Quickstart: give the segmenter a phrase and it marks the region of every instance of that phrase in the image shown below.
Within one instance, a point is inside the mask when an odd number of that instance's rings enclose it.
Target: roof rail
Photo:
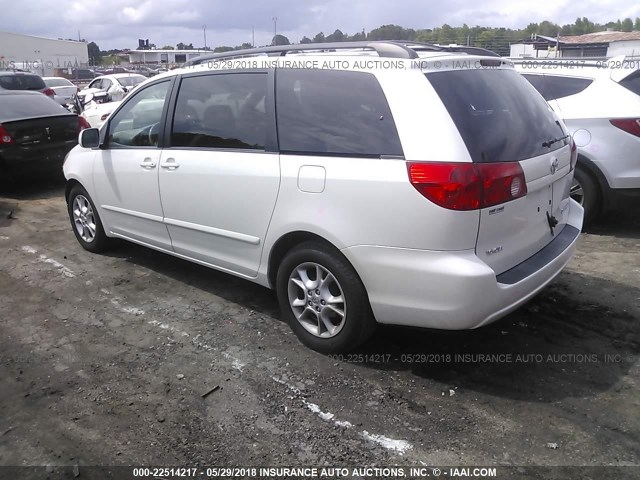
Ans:
[[[203,55],[192,59],[183,64],[184,67],[201,64],[208,61],[212,61],[264,54],[271,56],[284,56],[288,53],[311,51],[333,51],[343,49],[368,49],[377,52],[380,57],[411,59],[419,58],[415,49],[410,48],[410,44],[419,45],[421,50],[442,51],[447,47],[441,47],[424,43],[396,41],[362,41],[360,42],[341,42],[319,43],[273,46],[239,50]]]
[[[446,52],[456,52],[465,53],[473,55],[500,57],[500,55],[490,50],[484,48],[460,45],[435,45],[427,43],[411,41],[402,42],[402,44],[416,51],[432,51],[434,50]]]

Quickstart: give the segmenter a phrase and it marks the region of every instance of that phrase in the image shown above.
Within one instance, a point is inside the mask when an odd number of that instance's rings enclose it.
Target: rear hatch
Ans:
[[[510,163],[521,168],[526,182],[526,195],[510,201],[481,209],[476,248],[476,255],[499,274],[521,263],[543,248],[562,231],[568,216],[571,161],[571,142],[563,125],[536,90],[512,68],[456,69],[426,74],[428,78],[441,98],[458,129],[475,164],[497,164]]]

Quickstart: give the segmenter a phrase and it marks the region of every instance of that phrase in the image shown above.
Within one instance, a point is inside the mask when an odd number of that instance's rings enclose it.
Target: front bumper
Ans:
[[[506,315],[528,301],[557,276],[569,261],[574,253],[582,225],[583,208],[572,200],[567,224],[562,232],[542,250],[523,263],[497,277],[493,270],[476,256],[474,250],[458,251],[432,251],[374,246],[356,246],[344,249],[343,253],[351,261],[366,287],[376,320],[380,323],[453,330],[472,329],[492,322]]]

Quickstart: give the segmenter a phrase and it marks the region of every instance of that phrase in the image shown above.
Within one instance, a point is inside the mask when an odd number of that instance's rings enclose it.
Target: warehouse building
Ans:
[[[55,69],[66,69],[78,67],[86,67],[88,63],[88,52],[87,43],[78,41],[62,40],[5,32],[0,32],[0,69],[20,69],[34,72],[44,76],[52,76]]]
[[[167,65],[181,64],[192,58],[194,58],[209,52],[204,50],[165,50],[159,49],[157,50],[152,49],[148,50],[131,50],[128,52],[130,64],[169,64]]]

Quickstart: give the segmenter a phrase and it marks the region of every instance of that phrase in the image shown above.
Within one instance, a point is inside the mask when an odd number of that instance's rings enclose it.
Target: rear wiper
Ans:
[[[554,144],[558,142],[562,141],[571,136],[569,135],[565,135],[565,136],[553,139],[542,143],[542,147],[550,147]]]

